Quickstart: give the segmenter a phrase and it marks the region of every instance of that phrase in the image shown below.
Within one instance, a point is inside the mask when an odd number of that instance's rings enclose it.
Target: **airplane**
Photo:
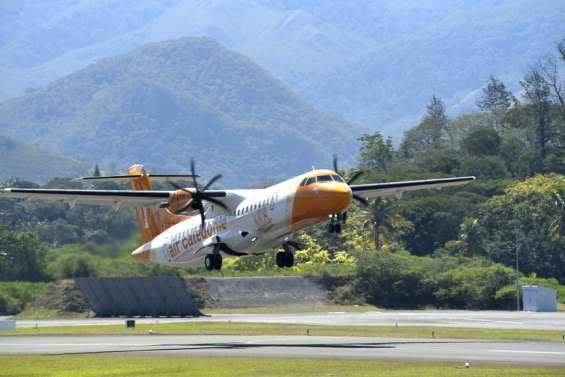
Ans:
[[[144,243],[131,253],[134,258],[179,267],[194,267],[203,261],[206,270],[221,270],[223,258],[263,254],[268,251],[282,246],[283,250],[276,254],[275,262],[278,267],[292,267],[294,263],[294,250],[301,248],[301,244],[291,238],[294,233],[305,228],[328,220],[329,233],[341,233],[341,224],[347,220],[347,210],[354,200],[364,206],[369,206],[368,198],[392,196],[400,197],[404,192],[461,185],[475,180],[474,176],[365,184],[353,184],[363,173],[357,170],[347,182],[338,171],[337,159],[334,155],[333,170],[313,170],[280,183],[261,189],[214,190],[209,188],[223,175],[218,173],[204,186],[198,185],[194,160],[191,161],[191,175],[150,175],[142,165],[136,164],[129,168],[127,175],[103,176],[76,178],[84,182],[129,181],[132,190],[53,189],[7,188],[0,190],[0,198],[42,199],[66,202],[70,204],[109,205],[117,209],[121,207],[134,207]],[[164,191],[152,189],[152,180],[167,180],[176,190]],[[172,180],[192,178],[193,187],[185,188],[178,185]]]

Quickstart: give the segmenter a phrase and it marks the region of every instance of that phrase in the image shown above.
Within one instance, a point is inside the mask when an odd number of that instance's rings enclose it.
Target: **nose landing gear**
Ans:
[[[341,214],[335,214],[330,216],[330,222],[328,225],[328,229],[329,233],[341,233],[342,228],[341,227],[341,223],[345,223],[345,222],[347,218],[347,217],[346,213]]]

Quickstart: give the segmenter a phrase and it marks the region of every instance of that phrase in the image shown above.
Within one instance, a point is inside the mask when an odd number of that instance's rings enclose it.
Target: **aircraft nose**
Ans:
[[[135,259],[142,260],[150,260],[151,258],[151,251],[152,249],[151,244],[150,242],[141,246],[134,250],[131,254]]]
[[[352,192],[348,185],[344,183],[333,182],[333,183],[319,185],[316,187],[319,191],[318,205],[325,208],[328,214],[341,213],[351,204],[352,198]]]
[[[351,190],[347,184],[343,183],[339,183],[334,185],[331,190],[330,195],[334,204],[335,213],[340,213],[348,208],[352,201],[352,194]]]

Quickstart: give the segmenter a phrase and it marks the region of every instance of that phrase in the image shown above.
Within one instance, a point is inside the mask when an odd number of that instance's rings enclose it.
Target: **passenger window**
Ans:
[[[343,178],[338,175],[332,175],[332,177],[335,181],[340,182],[344,183],[342,182],[344,182]]]
[[[332,179],[330,175],[325,175],[321,176],[318,176],[317,179],[318,182],[327,182],[332,181]]]
[[[307,179],[306,184],[307,185],[308,185],[312,184],[316,182],[316,177],[311,177]]]

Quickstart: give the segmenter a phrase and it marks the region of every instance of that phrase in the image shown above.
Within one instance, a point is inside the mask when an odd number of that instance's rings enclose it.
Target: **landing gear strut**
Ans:
[[[220,269],[221,271],[222,263],[222,257],[219,253],[217,254],[210,254],[206,255],[204,262],[205,266],[206,269],[210,271],[214,269],[219,271]]]
[[[287,243],[283,244],[284,251],[282,252],[278,252],[276,255],[276,263],[278,267],[282,268],[286,267],[289,268],[293,266],[294,262],[294,255],[292,250],[292,246]]]
[[[345,218],[345,214],[343,215],[339,214],[335,214],[330,216],[330,222],[328,226],[328,229],[329,233],[341,233],[341,221],[345,222],[346,216]]]

